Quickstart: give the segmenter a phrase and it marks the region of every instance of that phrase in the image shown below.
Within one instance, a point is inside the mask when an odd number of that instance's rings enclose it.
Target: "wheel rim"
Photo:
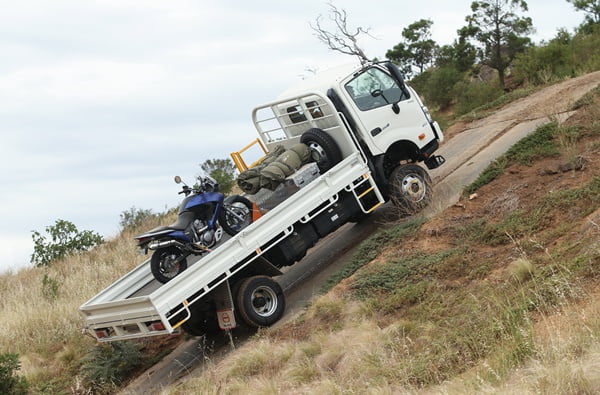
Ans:
[[[228,225],[236,231],[238,231],[244,228],[249,225],[251,221],[249,208],[247,208],[245,204],[238,202],[234,202],[229,208],[227,214],[227,219]]]
[[[327,155],[324,149],[317,143],[313,141],[312,141],[307,144],[310,150],[312,159],[316,162],[321,165],[327,165],[329,162]]]
[[[161,259],[160,270],[163,275],[168,278],[173,278],[178,274],[180,265],[177,261],[179,255],[174,253],[169,253],[162,256]]]
[[[424,199],[427,193],[427,186],[422,178],[418,177],[418,175],[412,173],[405,176],[401,181],[401,187],[402,193],[406,196],[413,202],[419,202]]]
[[[253,311],[259,316],[264,317],[268,317],[274,314],[277,309],[278,303],[277,295],[271,287],[261,286],[255,289],[252,293],[251,299],[251,303]]]

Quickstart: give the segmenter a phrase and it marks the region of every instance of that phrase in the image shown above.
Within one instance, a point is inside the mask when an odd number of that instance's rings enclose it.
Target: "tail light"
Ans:
[[[166,330],[165,326],[164,325],[161,321],[156,321],[154,322],[153,322],[149,325],[148,326],[149,330],[154,331],[162,331]]]
[[[110,336],[108,328],[101,328],[99,329],[95,329],[95,333],[97,338],[100,339],[111,337]]]

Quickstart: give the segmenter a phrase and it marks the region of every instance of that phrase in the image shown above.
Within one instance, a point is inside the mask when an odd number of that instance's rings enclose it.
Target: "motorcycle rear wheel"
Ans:
[[[239,195],[235,195],[227,200],[222,209],[219,218],[219,222],[224,231],[230,235],[234,236],[252,223],[252,203],[246,198]]]
[[[159,249],[154,252],[151,259],[151,271],[156,280],[162,283],[166,283],[182,272],[187,268],[187,261],[185,257],[181,258],[184,255],[181,250],[175,247],[168,247]]]

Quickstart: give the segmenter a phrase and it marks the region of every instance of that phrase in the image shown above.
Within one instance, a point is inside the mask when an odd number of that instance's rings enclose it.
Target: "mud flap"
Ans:
[[[213,290],[213,291],[219,328],[222,330],[229,330],[233,329],[237,326],[234,313],[234,304],[229,281],[225,281]]]

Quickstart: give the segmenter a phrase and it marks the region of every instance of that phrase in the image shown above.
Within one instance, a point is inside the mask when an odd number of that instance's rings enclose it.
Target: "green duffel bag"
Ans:
[[[286,177],[292,174],[310,160],[310,151],[307,145],[299,143],[285,151],[283,146],[277,146],[273,151],[269,152],[264,160],[258,165],[241,173],[238,177],[237,182],[241,189],[248,194],[255,194],[262,188],[273,190],[284,181]]]
[[[241,172],[237,179],[237,184],[244,192],[252,195],[258,192],[263,186],[260,184],[262,183],[260,171],[276,160],[281,154],[285,152],[285,148],[281,145],[277,145],[272,151],[268,152],[261,163],[254,167]]]
[[[256,193],[260,190],[261,186],[261,177],[259,169],[252,168],[245,171],[240,174],[237,179],[237,183],[240,188],[245,192],[252,195]]]
[[[301,163],[299,166],[295,167],[296,170],[300,168],[303,165],[309,162],[311,158],[310,151],[309,147],[305,144],[301,143],[298,143],[290,148],[291,151],[295,152],[298,156]]]

